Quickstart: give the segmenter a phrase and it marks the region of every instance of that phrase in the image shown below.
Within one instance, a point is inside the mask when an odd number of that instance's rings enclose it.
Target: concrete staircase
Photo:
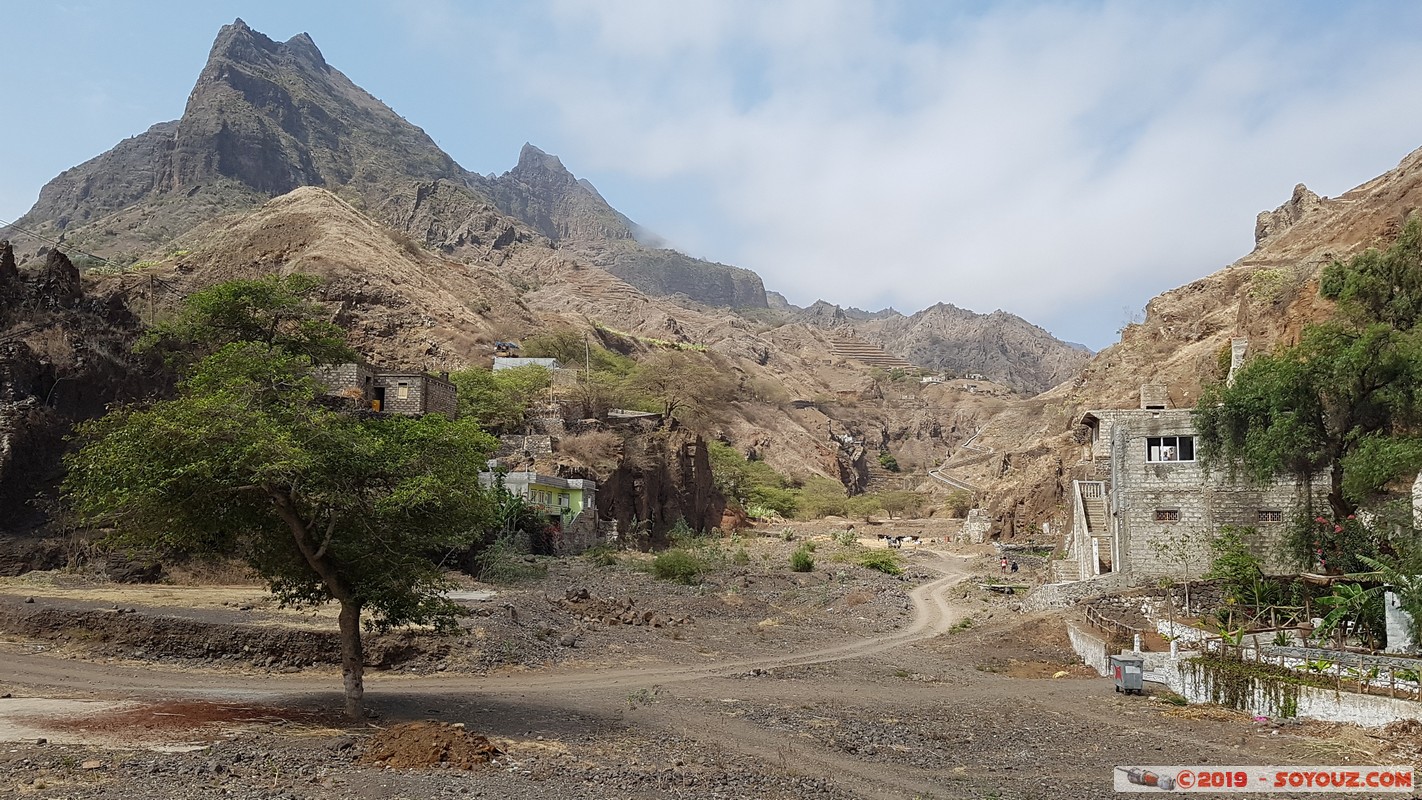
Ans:
[[[1110,524],[1103,482],[1082,482],[1080,486],[1082,508],[1086,523],[1086,529],[1095,552],[1095,556],[1098,562],[1104,565],[1111,565],[1112,561]]]
[[[830,336],[831,351],[835,356],[859,361],[870,366],[890,370],[895,369],[914,370],[918,368],[906,360],[888,353],[879,346],[854,337],[840,336]]]

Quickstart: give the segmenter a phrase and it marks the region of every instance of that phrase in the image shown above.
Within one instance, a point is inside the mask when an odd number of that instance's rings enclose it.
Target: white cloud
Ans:
[[[553,126],[565,164],[600,185],[698,186],[716,219],[685,219],[665,210],[677,206],[633,193],[608,198],[634,218],[697,255],[750,267],[798,303],[820,298],[861,307],[885,302],[909,311],[943,300],[982,311],[1003,308],[1098,347],[1110,341],[1124,306],[1140,307],[1151,294],[1212,272],[1249,250],[1255,213],[1284,201],[1297,180],[1333,195],[1388,168],[1422,141],[1422,107],[1412,101],[1422,73],[1422,53],[1407,34],[1419,13],[1397,4],[1332,9],[1303,4],[1006,4],[971,13],[946,4],[730,0],[547,0],[489,37],[486,22],[447,2],[414,24],[442,32],[436,41],[491,42],[470,65],[471,74],[502,82]]]
[[[1422,50],[1414,42],[1422,5],[1392,2],[1068,2],[945,3],[938,0],[530,0],[526,3],[358,2],[339,20],[323,9],[269,0],[255,3],[277,39],[308,29],[338,67],[427,130],[472,170],[506,169],[523,139],[556,153],[628,215],[695,255],[750,267],[797,303],[822,298],[865,308],[887,303],[909,312],[942,300],[982,311],[1004,307],[1067,337],[1104,346],[1121,320],[1123,305],[1139,309],[1151,295],[1209,273],[1249,251],[1255,213],[1285,201],[1296,181],[1333,196],[1390,168],[1422,141]],[[152,28],[153,18],[84,3],[66,14],[38,4],[21,23],[73,33],[75,58],[16,84],[13,106],[47,125],[11,126],[0,141],[26,157],[5,175],[0,207],[22,212],[41,181],[180,109],[183,72],[206,44],[161,51],[159,78],[137,85],[151,63],[115,60],[105,49]],[[150,13],[172,17],[175,31],[208,31],[212,16],[188,4]],[[19,61],[39,57],[33,38],[17,43]]]

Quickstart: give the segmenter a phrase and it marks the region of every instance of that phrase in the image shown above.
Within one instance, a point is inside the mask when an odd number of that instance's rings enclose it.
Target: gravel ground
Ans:
[[[954,611],[937,630],[913,635],[911,590],[963,562],[926,553],[904,553],[908,574],[901,579],[834,559],[844,548],[820,539],[813,573],[790,573],[787,556],[800,542],[765,539],[723,544],[717,567],[696,587],[654,580],[628,555],[612,567],[577,558],[553,563],[546,577],[473,603],[464,635],[450,640],[413,635],[384,645],[399,658],[366,695],[377,716],[354,728],[329,715],[335,685],[328,667],[298,670],[220,657],[179,661],[173,684],[192,678],[181,699],[161,689],[105,690],[104,677],[133,675],[133,667],[170,659],[159,639],[144,644],[147,660],[131,658],[133,643],[57,632],[46,640],[76,660],[54,662],[68,695],[9,682],[0,664],[0,690],[20,697],[88,696],[135,703],[63,725],[51,718],[51,742],[15,741],[0,746],[0,797],[83,798],[487,798],[916,798],[1083,799],[1107,796],[1114,764],[1384,763],[1379,743],[1352,728],[1258,723],[1239,714],[1192,714],[1154,699],[1116,696],[1107,682],[1074,662],[1058,616],[1020,614],[1016,598],[979,590],[995,571],[995,556],[978,551],[961,583],[938,590]],[[503,754],[471,769],[393,769],[356,763],[375,732],[415,720],[436,720],[487,736]],[[267,683],[305,687],[293,699],[268,698],[263,705],[193,700],[193,693],[225,694],[223,675],[248,695]],[[287,626],[274,609],[220,609],[187,614],[223,630],[233,614],[259,615],[258,630]],[[775,658],[853,642],[888,642],[815,663],[777,667]],[[137,604],[125,623],[179,611]],[[153,744],[197,741],[202,750],[155,753]],[[88,745],[54,743],[65,732],[86,734]],[[96,653],[130,655],[109,663],[81,660]],[[750,563],[735,564],[734,553],[744,545]],[[48,595],[30,606],[61,605]],[[731,661],[747,667],[707,669]]]

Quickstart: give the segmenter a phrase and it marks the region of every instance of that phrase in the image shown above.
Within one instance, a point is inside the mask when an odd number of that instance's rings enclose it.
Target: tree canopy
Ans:
[[[188,368],[174,399],[121,408],[78,429],[79,449],[69,458],[66,494],[81,521],[114,528],[118,542],[176,551],[234,554],[251,564],[283,604],[308,605],[338,602],[347,712],[359,716],[363,707],[362,612],[378,627],[418,622],[449,624],[455,609],[441,594],[447,585],[437,559],[477,542],[491,514],[489,498],[472,483],[495,444],[472,419],[354,415],[334,411],[322,402],[324,389],[312,376],[314,357],[341,355],[314,304],[291,302],[285,291],[304,301],[315,283],[263,281],[223,284],[189,298],[181,326],[169,328],[168,336],[191,335],[194,346],[212,351]],[[251,298],[246,319],[223,298]],[[270,321],[279,318],[283,334],[272,336]]]
[[[473,418],[489,431],[499,433],[513,433],[523,425],[528,407],[546,393],[552,381],[551,372],[538,364],[496,371],[474,368],[451,372],[450,379],[457,388],[460,416]]]
[[[1233,382],[1206,390],[1194,415],[1201,438],[1200,455],[1208,466],[1222,465],[1261,481],[1288,475],[1305,484],[1322,475],[1328,478],[1328,505],[1335,522],[1341,523],[1394,482],[1412,476],[1422,464],[1422,328],[1416,326],[1422,315],[1422,220],[1412,218],[1394,245],[1383,253],[1373,249],[1325,268],[1320,283],[1320,294],[1337,302],[1337,312],[1330,320],[1304,328],[1298,344],[1250,359],[1236,374]]]

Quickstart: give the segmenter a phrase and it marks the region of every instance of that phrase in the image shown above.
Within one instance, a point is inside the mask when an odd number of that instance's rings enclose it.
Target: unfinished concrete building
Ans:
[[[1294,571],[1282,544],[1289,524],[1308,502],[1323,503],[1323,487],[1301,487],[1288,477],[1261,484],[1231,476],[1226,468],[1207,472],[1199,460],[1196,431],[1191,409],[1171,409],[1166,386],[1146,385],[1141,388],[1139,408],[1086,411],[1080,421],[1089,435],[1072,487],[1073,523],[1067,546],[1068,559],[1058,570],[1058,580],[1079,580],[1115,573],[1129,579],[1169,576],[1180,579],[1199,578],[1212,562],[1210,542],[1225,525],[1249,530],[1245,542],[1262,561],[1265,572],[1282,573]]]

